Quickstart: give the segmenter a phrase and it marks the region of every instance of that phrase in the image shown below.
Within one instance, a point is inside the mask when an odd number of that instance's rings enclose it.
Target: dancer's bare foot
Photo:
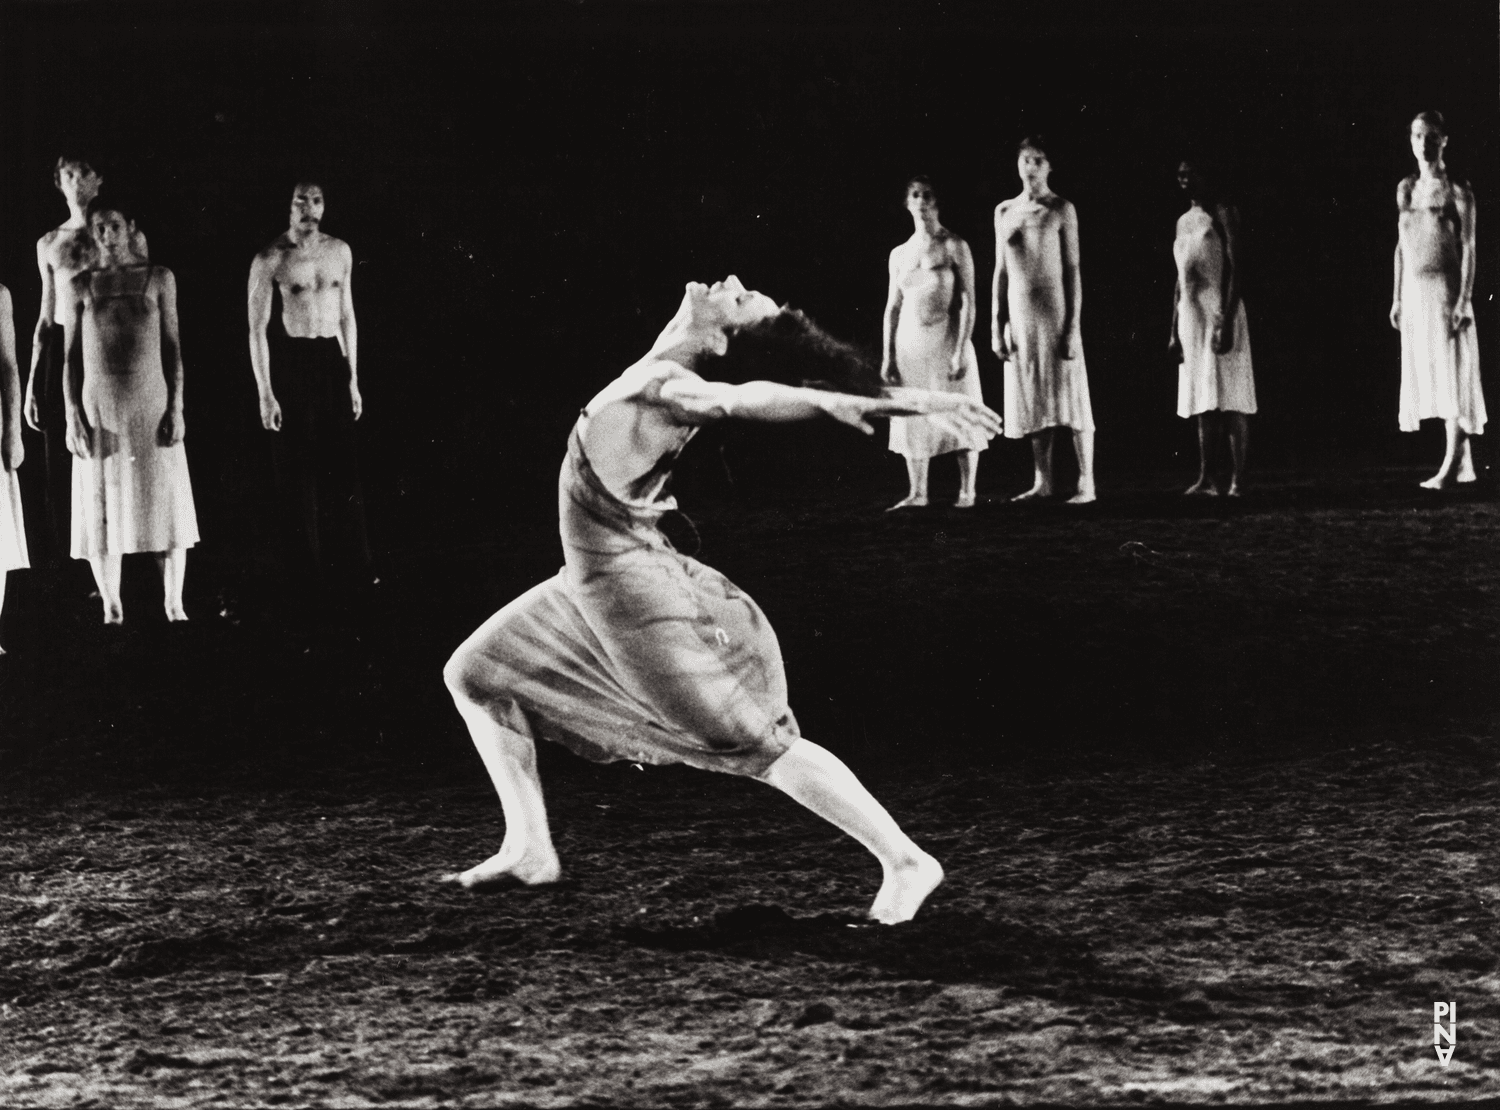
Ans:
[[[1421,488],[1432,490],[1443,490],[1455,483],[1450,471],[1447,473],[1442,472],[1420,483]]]
[[[972,492],[960,493],[954,504],[956,508],[972,508],[976,503],[976,495]]]
[[[1471,483],[1477,481],[1477,475],[1473,467],[1471,460],[1467,459],[1460,467],[1456,481],[1461,484],[1466,483]]]
[[[1232,480],[1227,493],[1227,497],[1237,498],[1242,496],[1242,489],[1238,481]]]
[[[929,503],[928,498],[924,496],[908,495],[907,497],[884,510],[888,512],[913,507],[926,507]]]
[[[882,886],[867,915],[881,924],[892,925],[912,920],[930,893],[944,880],[944,870],[936,859],[922,851],[903,865],[886,872]]]
[[[1092,481],[1080,482],[1078,489],[1074,496],[1068,499],[1068,504],[1085,504],[1094,502],[1097,498],[1095,487]]]
[[[123,607],[120,602],[104,604],[103,621],[106,625],[122,625],[124,621]]]
[[[189,619],[182,605],[179,603],[174,606],[170,605],[165,606],[166,615],[169,622],[181,622]]]
[[[475,867],[461,873],[450,873],[442,876],[442,881],[455,883],[467,889],[481,889],[518,882],[524,885],[541,885],[557,881],[561,875],[560,862],[555,854],[534,851],[526,853],[502,845],[501,851]]]
[[[1206,496],[1217,497],[1220,491],[1210,478],[1201,478],[1183,492],[1185,496]]]
[[[1035,499],[1043,499],[1052,497],[1053,493],[1051,486],[1039,482],[1030,489],[1013,497],[1011,501],[1023,501]]]

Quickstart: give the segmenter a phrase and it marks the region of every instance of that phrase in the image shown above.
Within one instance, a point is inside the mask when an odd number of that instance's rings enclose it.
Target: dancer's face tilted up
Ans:
[[[106,208],[93,213],[90,222],[90,228],[101,255],[107,260],[123,257],[130,253],[130,243],[135,230],[134,221],[128,221],[121,213]]]
[[[1180,189],[1187,193],[1190,198],[1196,198],[1201,195],[1203,182],[1202,176],[1192,163],[1184,160],[1179,165],[1177,172],[1177,181]]]
[[[1422,164],[1433,164],[1441,159],[1448,137],[1437,127],[1420,118],[1413,121],[1410,133],[1411,148],[1415,158]]]
[[[695,282],[687,285],[684,303],[693,325],[713,327],[728,333],[777,314],[780,309],[773,300],[764,294],[746,289],[737,277],[730,276],[710,286]]]
[[[1032,192],[1041,192],[1046,190],[1051,170],[1050,162],[1044,152],[1028,146],[1020,150],[1017,161],[1018,173],[1024,185]]]

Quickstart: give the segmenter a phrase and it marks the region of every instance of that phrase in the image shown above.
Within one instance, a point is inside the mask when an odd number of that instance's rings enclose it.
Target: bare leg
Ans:
[[[0,613],[3,613],[3,608],[5,597],[5,593],[7,572],[0,569]],[[6,654],[2,645],[0,646],[0,655]]]
[[[1248,418],[1245,413],[1235,412],[1228,412],[1224,414],[1227,424],[1227,434],[1231,460],[1231,478],[1227,496],[1236,497],[1241,495],[1248,445]]]
[[[123,624],[123,609],[120,594],[122,556],[117,553],[108,553],[99,557],[90,557],[89,561],[104,608],[104,624]]]
[[[169,621],[186,621],[188,618],[183,607],[182,597],[184,585],[187,554],[187,548],[178,548],[157,554],[156,558],[163,582],[164,598],[164,608]]]
[[[955,507],[965,508],[972,507],[976,500],[976,486],[979,452],[974,450],[960,451],[958,458],[960,480],[960,490]]]
[[[1032,488],[1013,498],[1014,501],[1051,497],[1053,493],[1052,472],[1052,455],[1054,439],[1054,429],[1048,428],[1029,436],[1034,458],[1034,484]]]
[[[889,507],[888,511],[909,507],[920,507],[928,505],[928,485],[929,459],[905,457],[909,481],[909,493],[904,499]]]
[[[1437,490],[1452,485],[1456,481],[1455,470],[1461,453],[1468,461],[1470,473],[1472,474],[1472,460],[1469,454],[1465,436],[1456,419],[1445,419],[1445,456],[1438,472],[1431,478],[1421,483],[1422,488]]]
[[[895,924],[911,920],[932,890],[943,880],[943,870],[938,861],[917,847],[842,761],[819,745],[800,738],[759,777],[859,841],[875,855],[883,869],[883,882],[868,915],[883,924]]]
[[[561,874],[560,863],[551,837],[537,764],[533,740],[496,722],[474,696],[478,693],[465,673],[457,655],[445,672],[446,681],[499,797],[507,828],[499,852],[464,873],[445,875],[444,879],[471,888],[517,881],[531,886],[557,881]]]
[[[1200,472],[1194,484],[1184,491],[1186,495],[1198,495],[1217,496],[1219,491],[1211,476],[1209,467],[1215,428],[1214,429],[1213,413],[1206,412],[1196,415],[1197,435],[1200,454]]]
[[[1077,493],[1067,502],[1071,504],[1089,503],[1096,500],[1096,491],[1094,475],[1094,432],[1074,430],[1072,434],[1075,451],[1078,463],[1079,475]]]
[[[1458,483],[1471,483],[1477,480],[1477,475],[1474,469],[1472,458],[1472,437],[1464,434],[1460,451],[1457,479]]]

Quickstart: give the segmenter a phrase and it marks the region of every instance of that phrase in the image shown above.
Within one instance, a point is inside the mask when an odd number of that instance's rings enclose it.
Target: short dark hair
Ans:
[[[74,153],[63,153],[58,157],[53,169],[53,182],[56,189],[61,192],[61,172],[66,165],[76,165],[96,175],[99,173],[86,158],[78,156]]]
[[[135,220],[133,206],[123,202],[116,194],[100,194],[92,199],[87,206],[85,211],[86,221],[91,224],[93,217],[97,214],[103,212],[115,212],[119,214],[129,223]]]
[[[294,186],[294,194],[299,191],[305,188],[316,188],[321,193],[326,195],[326,190],[320,181],[315,178],[303,178],[298,180]]]
[[[1441,111],[1421,111],[1413,118],[1412,123],[1420,121],[1426,123],[1429,127],[1434,128],[1444,137],[1448,136],[1445,121]]]
[[[709,356],[703,367],[710,378],[737,383],[760,380],[866,396],[880,396],[882,389],[877,366],[864,352],[824,331],[801,311],[784,305],[778,313],[729,333],[728,348],[723,355]]]
[[[939,192],[931,177],[925,174],[917,174],[908,180],[905,187],[905,192],[908,196],[913,185],[922,185],[927,187],[933,194],[935,200],[939,200],[940,196]]]
[[[1025,149],[1032,149],[1051,160],[1048,140],[1042,133],[1032,133],[1022,138],[1016,148],[1017,158]]]

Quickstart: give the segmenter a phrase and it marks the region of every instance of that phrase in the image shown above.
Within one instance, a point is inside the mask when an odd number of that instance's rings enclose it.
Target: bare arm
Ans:
[[[184,370],[181,355],[175,277],[169,269],[161,268],[153,271],[158,285],[158,301],[160,321],[161,356],[168,397],[167,409],[162,418],[158,438],[164,447],[182,442],[184,432],[183,410],[184,406],[183,392]]]
[[[1079,251],[1079,237],[1076,210],[1071,202],[1064,201],[1061,215],[1060,244],[1064,289],[1066,301],[1061,341],[1065,358],[1074,358],[1078,356],[1080,329],[1081,303],[1081,267]]]
[[[1005,327],[1008,321],[1008,275],[1006,269],[1006,255],[1002,227],[1003,206],[997,206],[994,219],[995,227],[995,268],[992,283],[992,349],[997,356],[1003,359],[1008,357],[1009,347],[1005,340]]]
[[[1172,304],[1172,312],[1168,352],[1174,355],[1177,362],[1181,362],[1183,358],[1183,352],[1179,332],[1179,302],[1181,295],[1181,279],[1180,273],[1174,282],[1174,290]]]
[[[957,340],[951,362],[951,378],[956,381],[962,379],[967,369],[967,353],[974,327],[976,314],[975,297],[975,270],[971,250],[963,239],[955,237],[954,261],[955,279],[954,295],[957,302],[958,318]]]
[[[881,377],[884,382],[899,382],[899,367],[896,362],[894,342],[897,324],[902,303],[900,280],[899,256],[901,248],[897,248],[891,252],[888,262],[888,296],[882,319],[882,356]]]
[[[343,281],[341,287],[339,331],[340,339],[350,371],[349,387],[353,414],[356,420],[362,415],[362,397],[358,388],[357,367],[357,349],[358,333],[352,295],[352,275],[353,267],[352,250],[343,243],[341,253],[343,265]]]
[[[1477,209],[1473,195],[1467,185],[1459,185],[1456,190],[1456,202],[1461,222],[1461,253],[1460,292],[1455,305],[1453,325],[1455,331],[1473,321],[1472,296],[1476,265],[1476,223]]]
[[[1233,205],[1219,205],[1217,213],[1224,244],[1224,261],[1221,290],[1222,316],[1231,322],[1236,316],[1240,297],[1238,251],[1239,213]]]
[[[69,451],[79,457],[87,457],[91,454],[92,434],[82,403],[83,369],[82,360],[73,358],[80,344],[84,304],[83,283],[88,275],[79,275],[70,291],[68,311],[62,322],[64,327],[64,403],[67,428],[65,436]]]
[[[21,431],[20,381],[15,351],[15,334],[13,304],[9,290],[0,284],[0,467],[10,472],[18,468],[25,457]]]
[[[250,270],[248,288],[248,308],[249,342],[251,365],[257,388],[262,424],[267,430],[276,431],[281,427],[281,412],[272,388],[270,373],[270,358],[267,331],[271,319],[276,258],[262,253],[253,260]]]
[[[44,237],[38,241],[36,248],[37,263],[42,283],[41,307],[34,332],[24,406],[27,423],[35,430],[43,431],[38,392],[38,371],[42,349],[42,335],[53,324],[56,310],[55,277],[47,251],[49,237]]]
[[[1411,188],[1411,179],[1405,179],[1398,186],[1398,236],[1394,254],[1393,297],[1389,318],[1392,327],[1399,331],[1401,326],[1401,306],[1404,264],[1399,227],[1400,213],[1404,213],[1408,206]]]

